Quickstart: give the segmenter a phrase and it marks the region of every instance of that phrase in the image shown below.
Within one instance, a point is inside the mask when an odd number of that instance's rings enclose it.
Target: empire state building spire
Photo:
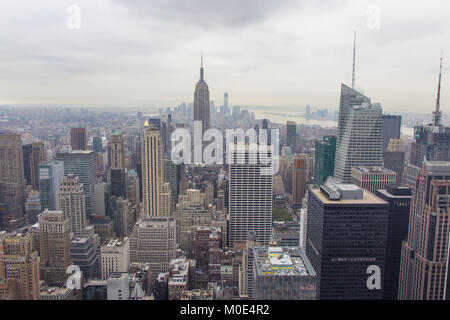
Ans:
[[[194,95],[194,121],[202,121],[202,135],[209,128],[210,124],[210,110],[209,89],[207,84],[204,80],[203,54],[203,53],[202,52],[201,57],[200,79],[196,85]]]
[[[201,61],[200,76],[200,81],[204,81],[204,75],[203,60],[203,53],[201,53]]]

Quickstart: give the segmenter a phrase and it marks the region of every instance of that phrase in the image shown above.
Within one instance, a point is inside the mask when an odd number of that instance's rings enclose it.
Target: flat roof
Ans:
[[[330,200],[326,195],[322,193],[320,189],[313,187],[310,189],[310,193],[311,192],[317,196],[324,204],[386,204],[388,203],[370,192],[364,189],[362,189],[363,193],[363,199],[349,200]]]

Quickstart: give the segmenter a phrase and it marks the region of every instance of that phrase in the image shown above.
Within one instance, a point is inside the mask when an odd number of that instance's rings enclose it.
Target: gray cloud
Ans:
[[[351,77],[352,31],[358,29],[357,82],[374,101],[379,101],[393,110],[427,109],[435,96],[440,49],[449,52],[450,23],[448,19],[449,2],[444,0],[431,0],[426,5],[421,1],[358,0],[280,0],[230,0],[226,1],[208,0],[97,0],[69,0],[51,1],[12,0],[0,2],[0,102],[37,102],[46,101],[96,103],[142,103],[158,106],[174,105],[192,99],[193,86],[197,80],[200,50],[205,52],[206,74],[213,99],[220,100],[224,91],[230,92],[233,103],[263,105],[311,105],[319,107],[334,107],[338,105],[339,82],[349,82]],[[82,11],[82,28],[76,32],[66,29],[66,8],[72,4],[79,5]],[[367,30],[367,7],[374,4],[381,8],[381,30]],[[445,73],[442,100],[443,109],[450,111],[447,97],[450,92]]]

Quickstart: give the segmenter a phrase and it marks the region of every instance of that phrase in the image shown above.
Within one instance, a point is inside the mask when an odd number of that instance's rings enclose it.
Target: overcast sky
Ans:
[[[223,103],[223,92],[230,92],[230,104],[249,105],[334,107],[338,106],[340,82],[351,84],[353,31],[357,29],[357,87],[376,102],[380,102],[387,111],[431,112],[435,103],[441,48],[444,52],[442,103],[443,112],[450,113],[450,64],[450,0],[413,1],[319,0],[104,0],[1,0],[0,8],[0,104],[25,103],[145,105],[158,107],[175,106],[184,101],[191,103],[195,84],[199,77],[200,53],[204,53],[205,77],[217,106]],[[70,5],[79,6],[81,19],[80,29],[69,29],[77,25],[67,11]],[[381,13],[377,20],[377,7]]]

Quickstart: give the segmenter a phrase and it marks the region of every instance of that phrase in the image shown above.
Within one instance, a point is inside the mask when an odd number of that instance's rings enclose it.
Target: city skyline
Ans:
[[[191,6],[185,4],[177,5],[172,1],[137,2],[134,8],[120,0],[104,1],[93,4],[81,0],[77,5],[80,10],[80,29],[70,30],[67,23],[74,11],[66,12],[72,4],[63,2],[57,5],[44,1],[40,6],[27,4],[17,9],[17,4],[2,3],[0,28],[11,31],[4,38],[5,48],[0,57],[4,73],[0,81],[0,104],[104,104],[165,106],[191,100],[199,54],[203,49],[205,57],[205,67],[211,87],[211,100],[222,101],[223,92],[231,92],[231,104],[285,106],[313,105],[319,107],[337,107],[340,82],[351,84],[353,30],[358,32],[356,62],[356,89],[375,98],[388,110],[420,112],[433,106],[435,101],[440,52],[444,50],[444,62],[442,96],[442,113],[448,113],[445,57],[449,49],[446,44],[450,27],[443,12],[423,7],[416,1],[408,3],[409,16],[401,15],[405,6],[378,1],[376,11],[368,1],[330,1],[318,3],[286,1],[281,4],[264,1],[247,1],[237,13],[238,3],[233,0],[226,5],[199,1]],[[379,21],[369,21],[379,9]],[[449,5],[441,1],[432,1],[444,7]],[[46,14],[45,22],[37,12]],[[26,33],[34,37],[20,37]],[[202,10],[195,11],[202,4]]]

